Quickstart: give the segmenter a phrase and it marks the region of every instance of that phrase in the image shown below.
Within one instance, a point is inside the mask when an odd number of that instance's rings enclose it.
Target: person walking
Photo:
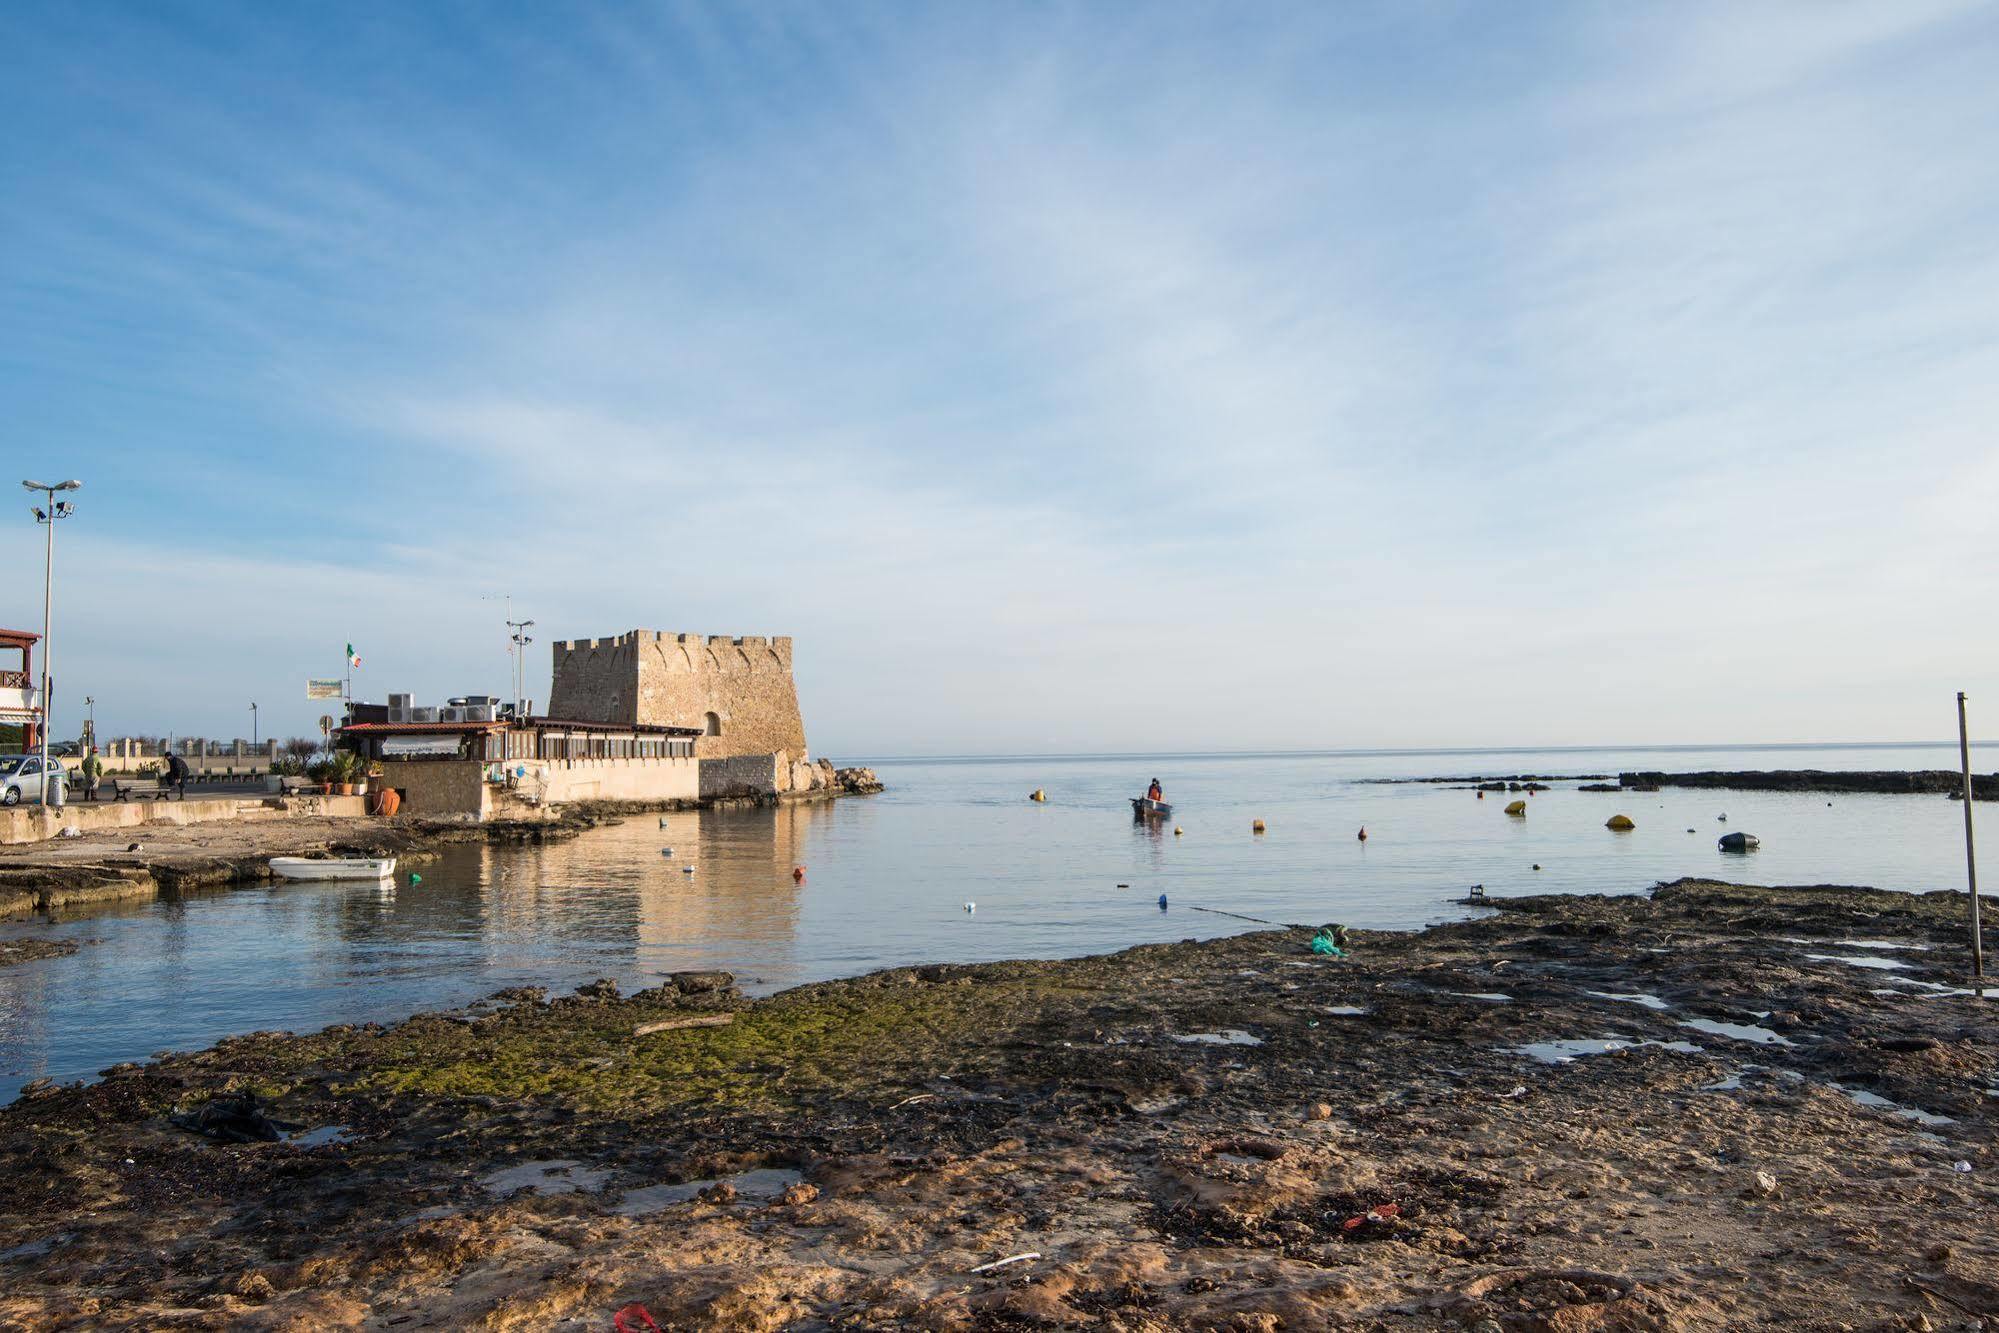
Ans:
[[[87,750],[81,764],[81,772],[84,780],[85,798],[95,802],[102,771],[102,764],[95,746],[91,745]]]
[[[176,788],[182,801],[186,799],[186,784],[190,770],[184,759],[178,754],[170,751],[166,756],[166,775],[170,786]]]

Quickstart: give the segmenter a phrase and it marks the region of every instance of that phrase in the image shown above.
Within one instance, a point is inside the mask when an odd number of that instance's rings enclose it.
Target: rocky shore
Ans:
[[[514,991],[462,1011],[307,1035],[260,1033],[118,1069],[90,1087],[38,1088],[0,1113],[0,1326],[27,1328],[607,1328],[621,1309],[630,1328],[1235,1329],[1973,1329],[1999,1322],[1999,1002],[1964,990],[1963,896],[1680,882],[1646,895],[1505,900],[1483,918],[1412,933],[1355,932],[1348,957],[1313,952],[1310,931],[1272,931],[1077,960],[900,969],[746,1001],[722,974],[685,975],[630,997],[604,982],[556,999]],[[176,1124],[256,1127],[265,1114],[291,1126],[278,1141],[224,1142]]]
[[[1964,775],[1955,770],[1865,770],[1843,771],[1805,770],[1771,770],[1763,771],[1705,771],[1681,773],[1627,772],[1619,774],[1619,786],[1624,789],[1655,790],[1663,786],[1817,793],[1876,793],[1945,795],[1961,799]],[[1999,800],[1999,774],[1973,775],[1973,795],[1975,800]]]

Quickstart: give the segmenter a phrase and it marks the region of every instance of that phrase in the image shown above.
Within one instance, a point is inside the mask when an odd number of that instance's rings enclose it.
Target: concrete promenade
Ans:
[[[55,839],[66,826],[87,833],[142,827],[148,824],[185,825],[218,821],[269,821],[333,816],[359,817],[365,814],[366,797],[307,795],[283,797],[253,795],[182,799],[151,799],[120,802],[74,802],[60,807],[20,806],[0,810],[0,846],[33,843]]]

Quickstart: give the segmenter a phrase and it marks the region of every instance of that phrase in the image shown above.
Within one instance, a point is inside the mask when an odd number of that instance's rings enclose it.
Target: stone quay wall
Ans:
[[[647,802],[694,801],[700,796],[700,762],[692,757],[602,757],[552,760],[533,759],[494,763],[480,761],[421,759],[382,761],[380,784],[402,792],[402,812],[427,818],[485,820],[503,814],[511,818],[529,818],[571,802],[594,800]]]
[[[0,810],[0,845],[40,842],[59,836],[64,828],[75,828],[82,832],[140,828],[149,824],[191,824],[221,821],[263,821],[333,816],[360,817],[366,813],[367,797],[302,795],[289,797],[157,799],[71,803],[59,807],[21,806]]]
[[[696,742],[696,756],[704,760],[777,753],[804,756],[808,749],[792,669],[791,637],[715,636],[636,630],[615,637],[555,642],[548,716],[618,725],[670,725],[699,728],[707,732]]]

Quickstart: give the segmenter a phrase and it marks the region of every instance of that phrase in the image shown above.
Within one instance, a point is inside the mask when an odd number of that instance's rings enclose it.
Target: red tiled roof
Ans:
[[[37,642],[41,636],[37,633],[26,631],[0,628],[0,639],[14,641]]]

